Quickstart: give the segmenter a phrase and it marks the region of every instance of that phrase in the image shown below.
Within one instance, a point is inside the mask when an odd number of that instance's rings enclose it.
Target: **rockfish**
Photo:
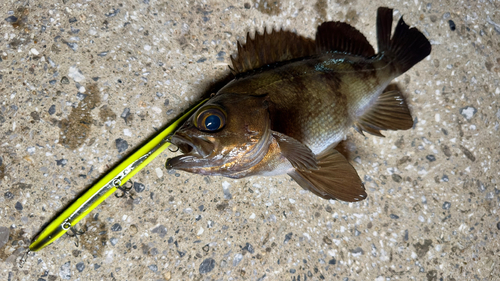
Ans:
[[[405,130],[413,127],[413,119],[400,91],[384,91],[392,80],[402,74],[430,54],[431,46],[427,38],[416,28],[410,28],[401,17],[391,38],[393,9],[380,7],[377,12],[377,32],[378,54],[358,30],[346,23],[340,22],[325,22],[318,27],[315,40],[306,38],[289,31],[275,30],[261,34],[256,33],[253,40],[248,33],[245,45],[238,44],[238,52],[236,57],[231,56],[234,78],[194,113],[172,137],[172,143],[178,146],[184,154],[168,160],[165,167],[205,175],[216,175],[234,178],[258,175],[269,176],[283,174],[288,174],[302,187],[325,199],[336,199],[346,201],[358,201],[366,198],[365,188],[356,171],[334,147],[344,139],[350,127],[381,137],[380,130]]]

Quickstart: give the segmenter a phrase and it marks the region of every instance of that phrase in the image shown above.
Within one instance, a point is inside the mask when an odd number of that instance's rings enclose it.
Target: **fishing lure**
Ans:
[[[122,187],[125,183],[150,162],[165,150],[171,144],[170,138],[180,124],[182,124],[195,110],[207,101],[207,98],[196,105],[179,118],[174,121],[164,130],[113,169],[81,196],[50,223],[34,240],[30,245],[28,250],[21,260],[21,268],[29,253],[41,250],[55,241],[72,228],[82,219],[118,189],[126,192],[129,190]]]

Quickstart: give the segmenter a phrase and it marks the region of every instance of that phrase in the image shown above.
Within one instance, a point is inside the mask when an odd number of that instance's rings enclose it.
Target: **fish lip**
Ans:
[[[168,171],[173,169],[178,170],[187,170],[189,171],[192,167],[194,162],[196,161],[197,157],[196,157],[192,155],[181,155],[176,157],[168,159],[165,165]]]

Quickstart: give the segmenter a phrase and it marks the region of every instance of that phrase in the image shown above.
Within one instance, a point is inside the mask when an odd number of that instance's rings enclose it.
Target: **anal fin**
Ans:
[[[355,126],[361,134],[364,131],[377,136],[384,137],[380,132],[380,130],[406,130],[412,128],[413,124],[413,119],[403,96],[401,92],[395,87],[393,88],[391,84],[379,97],[369,110],[365,113],[356,121]]]
[[[313,193],[325,199],[336,199],[351,202],[361,201],[367,197],[364,187],[356,171],[340,153],[333,149],[329,149],[316,157],[318,169],[304,170],[296,169],[288,174],[303,188],[309,190]]]

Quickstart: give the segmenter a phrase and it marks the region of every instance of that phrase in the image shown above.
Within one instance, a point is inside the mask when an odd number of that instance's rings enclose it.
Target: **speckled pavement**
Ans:
[[[497,1],[443,1],[430,4],[419,1],[273,1],[269,2],[195,1],[91,1],[79,0],[3,1],[0,5],[0,177],[0,280],[429,280],[500,280],[500,195],[499,182],[500,62],[500,9]],[[164,153],[133,178],[134,199],[109,198],[78,225],[87,232],[76,239],[66,236],[28,258],[21,269],[18,264],[31,239],[59,212],[115,164],[228,76],[229,55],[235,53],[237,40],[244,40],[247,31],[262,30],[264,26],[296,29],[299,34],[313,36],[317,25],[326,20],[343,20],[355,26],[376,46],[375,21],[377,6],[395,7],[395,19],[404,14],[405,22],[420,29],[433,44],[432,54],[396,81],[406,93],[416,122],[412,130],[385,133],[386,138],[364,137],[352,131],[345,146],[370,195],[364,202],[350,203],[323,200],[303,190],[287,176],[246,178],[238,180],[168,171],[162,166],[172,152]]]

